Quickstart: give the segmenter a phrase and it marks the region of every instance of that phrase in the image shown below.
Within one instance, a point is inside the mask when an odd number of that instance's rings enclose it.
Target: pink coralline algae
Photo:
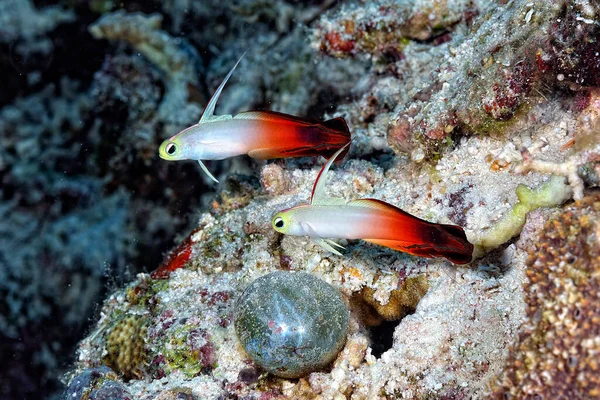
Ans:
[[[210,335],[205,331],[201,329],[197,329],[190,332],[187,338],[187,343],[191,356],[199,361],[203,368],[211,367],[217,362],[216,349],[210,339]]]
[[[501,121],[510,119],[531,89],[533,82],[533,66],[526,61],[516,64],[512,71],[507,71],[501,68],[501,73],[505,79],[505,85],[495,82],[492,86],[490,95],[482,99],[482,104],[485,111],[495,120]]]

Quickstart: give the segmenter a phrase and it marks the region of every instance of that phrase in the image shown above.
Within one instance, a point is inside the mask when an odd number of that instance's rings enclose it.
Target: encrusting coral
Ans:
[[[374,297],[375,292],[372,288],[365,286],[360,293],[360,298],[375,309],[376,313],[384,319],[390,321],[399,320],[409,313],[414,311],[420,300],[426,293],[429,287],[427,280],[425,276],[410,277],[403,281],[400,288],[390,291],[389,298],[384,305]]]
[[[103,362],[119,374],[128,379],[143,376],[142,371],[148,363],[147,356],[144,343],[146,334],[145,318],[141,316],[130,315],[118,321],[110,328],[106,338],[106,355]]]
[[[598,312],[600,305],[600,195],[596,192],[564,208],[557,216],[550,219],[545,225],[527,260],[527,280],[524,287],[527,310],[527,322],[508,358],[505,370],[501,376],[494,394],[498,398],[525,398],[529,396],[543,398],[596,398],[600,396],[599,362],[600,342],[600,316]]]

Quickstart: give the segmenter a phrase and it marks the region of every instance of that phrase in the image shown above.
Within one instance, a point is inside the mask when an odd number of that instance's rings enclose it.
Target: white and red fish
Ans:
[[[314,184],[310,204],[294,207],[280,212],[273,217],[272,225],[275,230],[283,234],[299,236],[308,236],[325,249],[333,253],[342,255],[336,248],[344,248],[330,239],[334,238],[359,239],[422,257],[443,257],[456,264],[464,264],[471,261],[473,246],[468,240],[462,228],[458,226],[432,223],[413,216],[392,205],[378,199],[360,199],[348,202],[340,198],[327,197],[324,190],[328,170],[333,162],[344,151],[343,147],[334,154],[322,168]]]
[[[266,159],[321,155],[328,158],[339,149],[350,142],[350,133],[344,118],[336,118],[325,121],[307,119],[271,111],[249,111],[240,113],[234,116],[228,115],[215,116],[214,112],[217,101],[226,83],[241,60],[241,57],[217,89],[207,105],[199,122],[163,142],[159,148],[159,156],[166,160],[197,160],[205,173],[214,181],[218,182],[200,160],[219,160],[239,155],[246,154],[253,158]]]

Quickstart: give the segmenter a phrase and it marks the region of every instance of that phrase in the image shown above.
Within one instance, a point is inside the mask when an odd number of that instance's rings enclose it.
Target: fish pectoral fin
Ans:
[[[210,172],[202,162],[201,160],[198,160],[198,162],[201,168],[208,177],[212,180],[217,183],[219,183],[219,182]]]
[[[255,149],[251,150],[246,154],[252,158],[264,160],[266,160],[274,158],[278,158],[277,156],[278,152],[277,149],[269,148],[261,148],[259,149]]]
[[[331,166],[336,159],[350,144],[350,142],[337,151],[327,162],[321,169],[315,181],[312,192],[311,197],[311,205],[324,205],[328,197],[327,196],[324,187],[327,179],[327,174]]]
[[[329,241],[329,240],[317,237],[312,237],[311,240],[316,244],[320,246],[324,249],[332,253],[341,256],[344,255],[336,249],[329,243],[327,243],[332,241]]]

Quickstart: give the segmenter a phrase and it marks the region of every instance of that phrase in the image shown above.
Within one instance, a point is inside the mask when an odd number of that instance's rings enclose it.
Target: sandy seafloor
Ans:
[[[600,181],[600,36],[599,3],[587,0],[557,2],[518,0],[234,1],[74,1],[0,0],[0,355],[0,399],[273,399],[277,398],[366,399],[393,398],[416,399],[549,398],[591,399],[600,397],[597,360],[600,349],[600,199],[597,188]],[[456,266],[446,260],[415,257],[360,241],[340,241],[346,248],[341,256],[326,251],[306,238],[281,235],[271,228],[271,218],[277,211],[307,202],[323,157],[262,161],[243,156],[205,163],[221,183],[213,184],[194,162],[168,162],[157,157],[160,142],[196,122],[216,87],[244,51],[245,55],[217,104],[217,115],[262,108],[322,120],[343,116],[353,136],[348,156],[330,170],[326,193],[349,200],[367,197],[382,200],[430,222],[460,225],[475,248],[471,264]],[[252,361],[236,338],[233,320],[238,296],[256,278],[277,270],[310,272],[339,290],[351,314],[345,346],[330,365],[299,378],[277,378]]]

